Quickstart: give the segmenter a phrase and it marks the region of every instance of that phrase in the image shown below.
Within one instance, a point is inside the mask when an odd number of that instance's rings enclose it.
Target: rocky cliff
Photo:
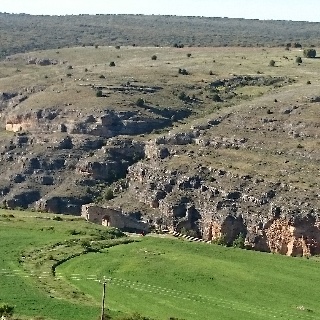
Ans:
[[[179,170],[166,170],[161,168],[165,163],[150,161],[144,164],[140,163],[130,167],[128,176],[129,182],[128,192],[134,193],[134,197],[151,208],[147,214],[151,223],[157,228],[163,228],[180,232],[191,231],[206,240],[218,241],[223,238],[224,243],[231,245],[240,235],[244,235],[246,247],[257,250],[292,255],[307,255],[320,253],[320,232],[319,207],[308,206],[305,202],[299,191],[290,190],[290,196],[300,200],[302,206],[296,206],[286,197],[289,190],[286,184],[266,182],[249,176],[239,176],[227,171],[210,167],[194,166],[194,174],[187,174]],[[315,205],[318,199],[313,199]]]
[[[219,116],[197,125],[184,132],[173,132],[149,141],[145,146],[145,160],[129,167],[127,176],[128,188],[115,202],[130,210],[138,210],[125,204],[124,199],[136,199],[142,204],[141,209],[155,228],[190,233],[206,240],[221,241],[230,245],[241,236],[245,238],[244,246],[252,249],[289,255],[305,255],[320,254],[320,212],[318,190],[314,188],[317,178],[303,175],[299,176],[302,164],[308,166],[319,161],[319,152],[315,149],[309,149],[308,158],[314,161],[305,161],[306,151],[302,153],[299,146],[294,148],[291,145],[302,132],[295,137],[288,131],[289,141],[281,146],[282,150],[268,150],[269,137],[276,138],[286,121],[295,122],[294,116],[290,116],[286,109],[270,108],[267,114],[271,113],[276,121],[282,121],[270,130],[263,120],[259,127],[254,129],[256,135],[247,135],[251,119],[261,112],[261,107],[251,108],[251,115],[244,115],[235,109],[233,113],[224,112]],[[311,142],[316,133],[307,124],[299,122]],[[299,105],[291,110],[300,110],[298,117],[308,110],[306,105]],[[242,117],[246,120],[245,130],[239,130]],[[310,178],[308,185],[303,181]],[[225,135],[220,135],[222,129]]]

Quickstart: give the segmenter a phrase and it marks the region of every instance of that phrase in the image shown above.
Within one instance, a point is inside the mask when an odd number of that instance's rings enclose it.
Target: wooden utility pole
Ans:
[[[106,289],[106,280],[104,280],[103,285],[102,301],[101,312],[101,320],[105,320],[105,305]]]

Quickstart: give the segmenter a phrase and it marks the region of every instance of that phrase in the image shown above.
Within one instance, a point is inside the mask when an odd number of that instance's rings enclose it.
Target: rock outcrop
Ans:
[[[136,135],[145,133],[149,133],[154,130],[163,128],[171,124],[172,120],[158,116],[155,118],[141,115],[137,112],[116,112],[112,110],[108,110],[102,114],[88,117],[84,116],[72,117],[68,118],[66,113],[60,109],[48,108],[26,113],[12,113],[6,116],[6,130],[15,132],[24,131],[35,133],[48,132],[52,131],[57,132],[65,132],[71,134],[86,134],[108,138],[123,135]],[[22,97],[16,97],[16,99],[22,99]]]
[[[26,60],[27,64],[31,65],[35,64],[33,65],[47,66],[52,65],[56,65],[60,62],[59,61],[55,59],[43,58],[32,57],[28,57]]]

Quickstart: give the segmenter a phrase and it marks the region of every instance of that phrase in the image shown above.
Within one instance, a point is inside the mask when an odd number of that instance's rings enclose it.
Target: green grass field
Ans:
[[[191,243],[180,239],[152,237],[135,238],[135,242],[113,246],[106,249],[107,242],[120,241],[101,237],[113,232],[85,222],[77,218],[62,216],[64,221],[56,221],[53,215],[41,218],[40,214],[12,211],[1,211],[0,218],[1,245],[0,250],[0,301],[14,305],[16,314],[21,319],[78,319],[82,320],[98,319],[102,285],[97,280],[107,279],[107,305],[112,315],[136,312],[154,319],[168,319],[172,317],[189,320],[214,319],[320,319],[320,307],[318,301],[320,276],[318,259],[293,258],[201,243]],[[92,247],[102,244],[96,252],[84,252],[82,243],[87,243],[90,238]],[[55,268],[55,277],[52,272],[52,264],[67,260]]]
[[[44,216],[34,213],[0,210],[0,237],[1,241],[0,254],[0,303],[7,303],[15,306],[15,312],[20,318],[45,319],[96,319],[99,315],[99,309],[98,304],[92,302],[88,303],[78,302],[69,295],[65,288],[68,288],[75,292],[74,288],[68,283],[57,284],[53,283],[50,266],[46,264],[46,252],[41,251],[41,248],[63,241],[75,241],[81,238],[85,239],[91,234],[98,230],[103,230],[102,227],[88,224],[76,217],[70,217],[64,216],[62,221],[53,220],[53,215]],[[42,261],[33,260],[28,263],[23,262],[29,258],[25,255],[25,251],[43,253]],[[66,294],[65,299],[61,298],[61,293],[55,291],[54,285],[58,289],[64,290],[61,292]],[[70,247],[70,253],[74,254],[77,249]],[[49,293],[43,288],[53,288]],[[78,235],[71,235],[78,232]]]
[[[159,319],[167,319],[171,316],[187,319],[320,319],[320,308],[318,302],[320,291],[318,284],[320,279],[318,262],[305,259],[297,259],[274,255],[199,243],[189,243],[185,241],[146,237],[139,242],[110,248],[99,254],[90,254],[73,259],[62,265],[57,269],[64,277],[99,301],[101,294],[101,285],[93,279],[109,278],[107,300],[109,308],[126,312],[134,311]]]

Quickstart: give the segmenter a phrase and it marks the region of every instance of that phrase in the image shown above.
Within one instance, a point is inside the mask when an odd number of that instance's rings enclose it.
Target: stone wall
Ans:
[[[83,217],[88,221],[106,226],[118,228],[124,231],[141,232],[149,232],[149,225],[141,221],[136,220],[133,218],[124,214],[120,209],[116,209],[109,207],[101,207],[94,204],[89,204],[87,205],[83,205],[81,215]]]

